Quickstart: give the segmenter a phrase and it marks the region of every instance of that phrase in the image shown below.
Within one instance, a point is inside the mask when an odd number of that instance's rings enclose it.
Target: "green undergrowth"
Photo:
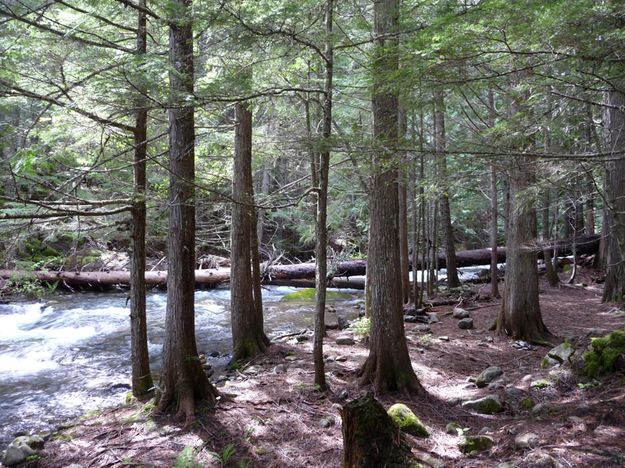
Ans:
[[[290,293],[284,296],[281,300],[287,302],[293,302],[314,301],[316,293],[314,288],[303,288],[296,291]],[[350,299],[351,295],[347,293],[336,291],[326,291],[326,300],[341,300]]]
[[[622,360],[625,355],[625,328],[615,330],[606,336],[593,338],[589,349],[584,355],[584,372],[588,377],[592,378],[614,372],[619,361],[619,356]]]

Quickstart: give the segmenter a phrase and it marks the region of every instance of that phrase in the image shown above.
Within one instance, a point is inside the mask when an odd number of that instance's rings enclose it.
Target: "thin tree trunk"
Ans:
[[[258,310],[253,280],[252,249],[251,238],[256,236],[252,228],[253,206],[252,157],[252,114],[246,103],[237,103],[235,107],[235,148],[233,174],[233,197],[231,233],[231,320],[233,344],[233,359],[238,360],[252,358],[266,350],[267,340],[263,330],[262,310]]]
[[[455,245],[453,229],[451,218],[449,195],[449,186],[446,155],[445,112],[443,92],[437,91],[435,97],[435,143],[438,177],[442,192],[439,198],[440,210],[440,220],[442,227],[443,240],[447,259],[447,284],[448,288],[454,288],[460,286],[459,278],[455,260]]]
[[[187,424],[194,420],[197,401],[205,401],[210,406],[214,405],[217,392],[211,384],[199,361],[195,336],[194,280],[195,254],[195,191],[193,183],[195,178],[194,155],[194,107],[187,105],[177,104],[188,102],[189,97],[193,95],[193,39],[191,15],[191,0],[174,0],[170,22],[169,42],[170,64],[170,93],[173,106],[169,111],[169,169],[170,175],[169,200],[168,265],[167,300],[162,369],[158,407],[159,411],[176,410],[176,417],[185,418]]]
[[[132,207],[130,269],[130,307],[131,329],[131,355],[132,371],[131,386],[133,395],[138,398],[147,395],[153,388],[153,383],[150,368],[148,348],[146,308],[145,257],[146,203],[147,120],[148,112],[144,105],[144,97],[139,97],[135,120],[134,143],[134,193]],[[137,52],[139,56],[145,55],[147,42],[147,19],[144,12],[139,11],[138,16],[137,41]],[[146,91],[145,86],[139,82],[136,86],[142,94]],[[146,8],[146,0],[140,0],[139,6]]]
[[[401,279],[402,295],[404,305],[410,301],[410,295],[409,266],[410,262],[409,258],[408,239],[408,217],[407,194],[407,160],[405,152],[402,152],[400,166],[398,170],[398,176],[399,180],[398,187],[399,213],[399,234],[400,256]],[[400,142],[404,139],[407,132],[407,118],[405,109],[399,103],[398,114],[398,139]]]
[[[543,251],[543,255],[546,271],[546,275],[549,285],[553,287],[557,286],[559,282],[559,279],[553,263],[552,252],[553,250],[549,243],[551,229],[550,228],[550,218],[549,214],[550,208],[550,202],[549,191],[547,188],[543,195],[542,221],[543,231],[542,239],[545,244]]]
[[[491,164],[490,177],[490,236],[491,258],[490,272],[491,278],[491,295],[499,298],[497,256],[497,249],[498,245],[497,241],[498,227],[498,203],[497,180],[497,172],[494,164]],[[496,118],[494,95],[491,88],[488,91],[488,126],[492,129],[495,125],[495,116]]]
[[[330,161],[330,140],[332,132],[333,51],[332,33],[333,29],[333,0],[326,0],[325,9],[325,76],[323,110],[322,149],[319,160],[318,190],[316,200],[316,220],[315,224],[316,242],[315,250],[316,264],[316,294],[315,325],[313,347],[314,366],[315,370],[314,383],[321,390],[327,390],[327,385],[325,375],[323,353],[323,339],[325,332],[325,326],[324,322],[326,301],[327,279],[327,245],[328,241],[327,222],[328,184]]]

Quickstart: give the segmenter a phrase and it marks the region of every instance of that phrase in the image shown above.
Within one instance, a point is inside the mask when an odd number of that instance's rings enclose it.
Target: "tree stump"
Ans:
[[[410,449],[405,443],[399,429],[388,415],[382,405],[370,393],[346,404],[341,410],[343,442],[343,468],[372,468],[381,467],[406,466],[410,458]]]

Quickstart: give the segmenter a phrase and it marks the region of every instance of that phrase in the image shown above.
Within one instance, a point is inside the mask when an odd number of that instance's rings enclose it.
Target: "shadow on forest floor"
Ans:
[[[578,377],[568,367],[541,369],[540,363],[548,348],[517,349],[512,340],[487,331],[499,308],[499,302],[486,297],[487,286],[482,286],[463,307],[470,311],[476,325],[474,330],[460,330],[451,314],[453,305],[434,308],[442,322],[430,325],[430,332],[421,332],[415,324],[406,323],[406,332],[414,368],[429,395],[424,398],[411,398],[404,395],[385,395],[378,398],[386,408],[397,401],[407,403],[426,425],[431,435],[427,440],[406,436],[415,456],[427,466],[490,467],[506,462],[518,467],[555,466],[619,466],[625,463],[625,375],[619,374],[593,381]],[[83,419],[59,432],[48,441],[38,467],[109,467],[126,466],[183,467],[206,466],[301,467],[341,466],[342,446],[340,406],[368,389],[357,387],[356,372],[368,354],[365,345],[338,346],[335,337],[346,332],[331,331],[325,341],[326,370],[331,391],[323,395],[313,389],[312,342],[291,340],[273,345],[269,353],[231,373],[219,391],[232,396],[219,403],[217,409],[200,417],[195,427],[182,429],[167,418],[153,418],[136,403]],[[612,306],[600,304],[600,288],[585,279],[585,285],[552,288],[541,282],[541,305],[543,318],[550,331],[562,339],[582,337],[608,332],[625,324],[625,317]],[[454,421],[470,435],[485,434],[496,442],[491,450],[470,456],[457,448],[462,436],[446,433],[446,425]],[[504,411],[495,415],[481,415],[462,409],[461,402],[494,393],[504,402]],[[478,389],[469,379],[490,366],[500,366],[504,374],[487,387]],[[520,448],[514,438],[530,432],[536,435],[530,447]],[[532,388],[531,383],[545,378],[545,388]]]

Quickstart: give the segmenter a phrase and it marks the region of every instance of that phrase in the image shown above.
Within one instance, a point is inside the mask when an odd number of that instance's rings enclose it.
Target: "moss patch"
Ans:
[[[616,330],[605,336],[592,339],[589,349],[584,355],[584,373],[591,378],[613,372],[623,365],[625,365],[625,328]]]
[[[459,443],[459,447],[462,452],[467,454],[476,453],[490,449],[494,444],[494,440],[487,436],[469,436]]]
[[[404,404],[398,403],[391,406],[387,412],[388,414],[395,423],[403,431],[418,437],[429,437],[429,433],[424,425],[409,407]]]
[[[303,288],[299,290],[292,292],[284,296],[281,300],[287,302],[300,302],[315,301],[315,288]],[[335,291],[326,291],[326,300],[339,300],[350,299],[351,295],[347,293]]]

